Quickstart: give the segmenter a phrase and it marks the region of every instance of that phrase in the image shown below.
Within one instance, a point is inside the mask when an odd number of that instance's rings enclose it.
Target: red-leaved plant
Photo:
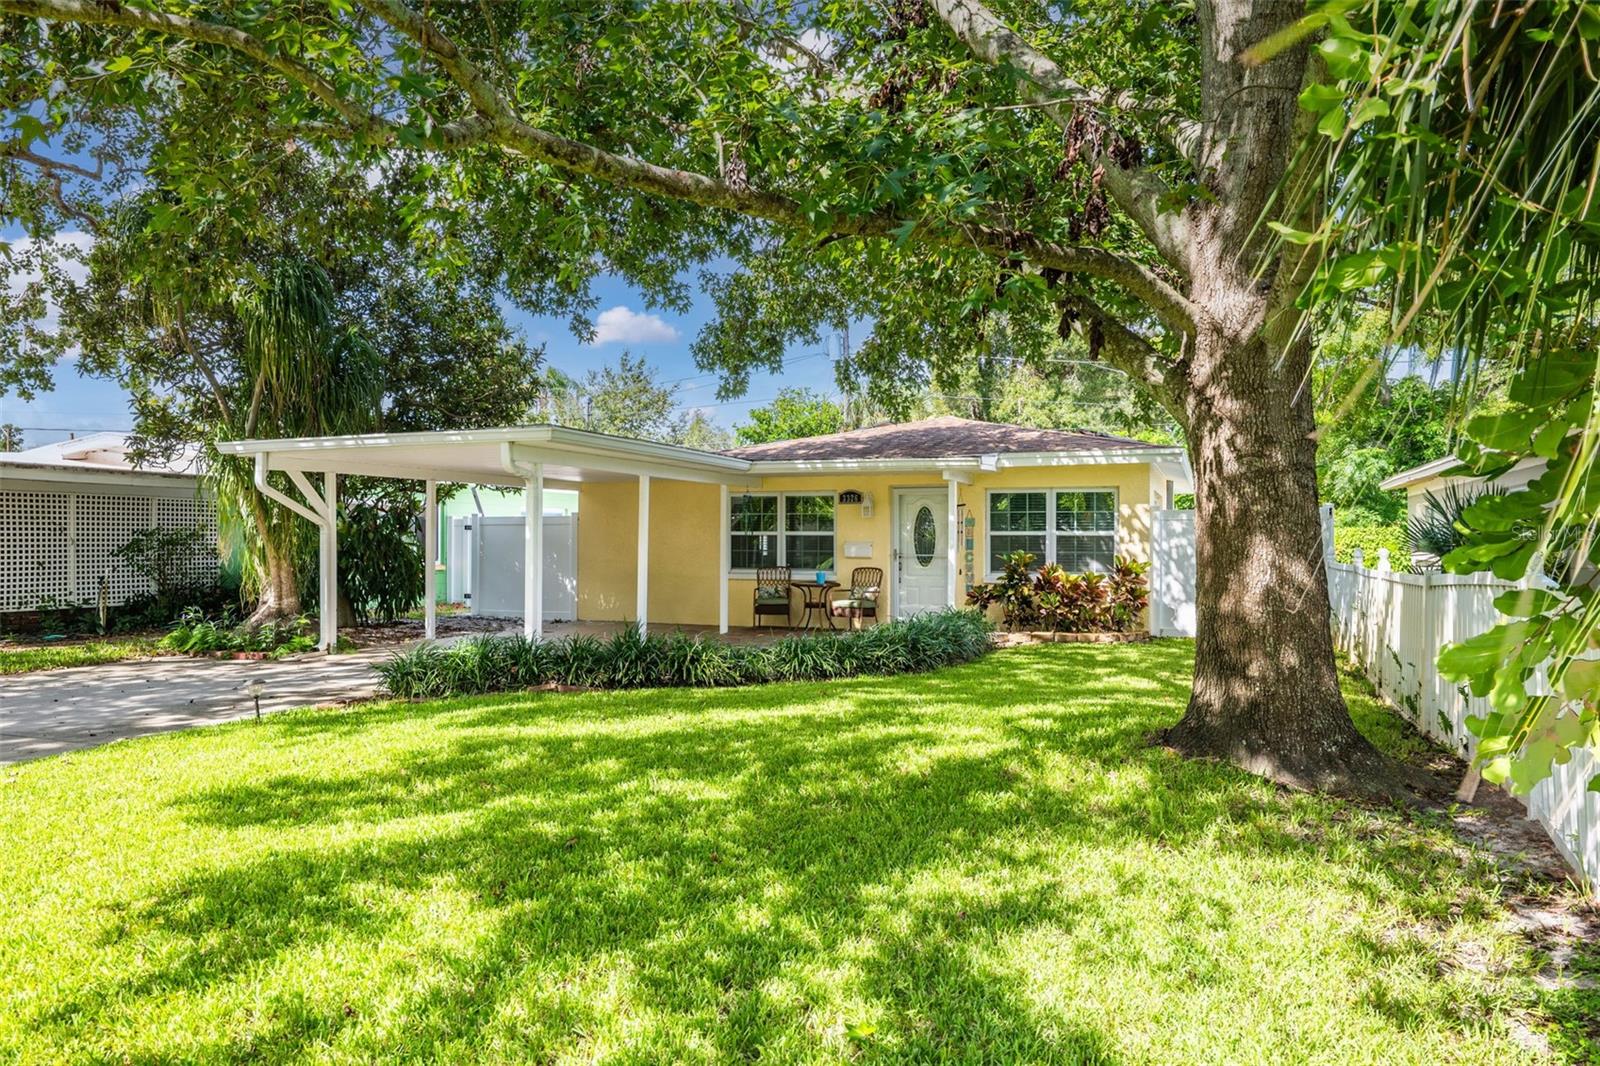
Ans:
[[[1117,556],[1110,574],[1072,574],[1053,563],[1034,570],[1035,555],[1020,550],[1007,556],[1000,581],[975,585],[967,595],[967,603],[983,611],[995,603],[1001,607],[1003,621],[1008,630],[1041,629],[1053,632],[1128,632],[1135,629],[1148,603],[1147,564]]]

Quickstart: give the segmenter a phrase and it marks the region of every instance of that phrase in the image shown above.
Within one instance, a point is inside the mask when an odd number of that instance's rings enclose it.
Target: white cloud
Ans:
[[[616,306],[601,312],[595,322],[595,336],[593,341],[595,345],[616,342],[636,344],[674,341],[680,335],[675,328],[657,314],[635,312],[626,306]]]

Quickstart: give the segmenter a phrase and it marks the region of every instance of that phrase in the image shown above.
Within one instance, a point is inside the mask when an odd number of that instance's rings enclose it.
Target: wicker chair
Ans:
[[[767,567],[758,569],[753,599],[753,622],[759,626],[762,616],[782,615],[787,625],[792,627],[791,612],[792,575],[790,567]]]
[[[843,594],[830,602],[829,608],[831,616],[849,618],[853,628],[859,628],[861,618],[872,618],[876,623],[878,605],[884,578],[884,570],[874,567],[859,567],[852,570],[850,584],[847,588],[842,587],[839,591]]]

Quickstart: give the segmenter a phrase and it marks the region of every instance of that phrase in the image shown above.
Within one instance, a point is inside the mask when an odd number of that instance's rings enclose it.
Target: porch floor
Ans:
[[[437,643],[449,643],[481,635],[519,635],[522,631],[522,619],[515,617],[491,618],[461,614],[441,614],[437,621]],[[395,650],[420,643],[424,637],[421,619],[408,619],[397,622],[345,628],[341,632],[359,648],[389,648]],[[694,636],[720,639],[737,644],[765,644],[805,630],[782,627],[732,627],[727,635],[719,635],[715,626],[662,623],[651,623],[648,631],[657,634],[678,631]],[[619,621],[565,621],[544,623],[544,637],[549,640],[582,635],[608,639],[632,623]],[[850,620],[835,618],[836,633],[849,632]],[[826,626],[810,632],[829,633]],[[874,622],[862,621],[863,629]]]
[[[730,627],[728,634],[719,634],[716,626],[656,623],[648,625],[648,632],[652,634],[679,632],[695,637],[719,639],[732,644],[768,644],[787,636],[808,632],[797,627],[792,630],[786,627]],[[578,636],[610,638],[630,626],[630,622],[608,622],[574,621],[547,623],[544,627],[544,638],[551,639]],[[829,630],[826,626],[810,629],[814,633],[844,633],[849,629],[847,620],[836,620],[837,629]],[[503,632],[521,633],[520,622],[511,621]]]

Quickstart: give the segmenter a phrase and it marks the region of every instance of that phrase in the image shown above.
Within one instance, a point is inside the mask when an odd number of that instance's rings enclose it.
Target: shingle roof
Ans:
[[[952,416],[939,416],[912,422],[889,424],[822,436],[773,442],[730,449],[725,454],[755,461],[863,459],[928,459],[1033,452],[1156,449],[1167,447],[1127,438],[1075,430],[1053,430],[971,420]]]

